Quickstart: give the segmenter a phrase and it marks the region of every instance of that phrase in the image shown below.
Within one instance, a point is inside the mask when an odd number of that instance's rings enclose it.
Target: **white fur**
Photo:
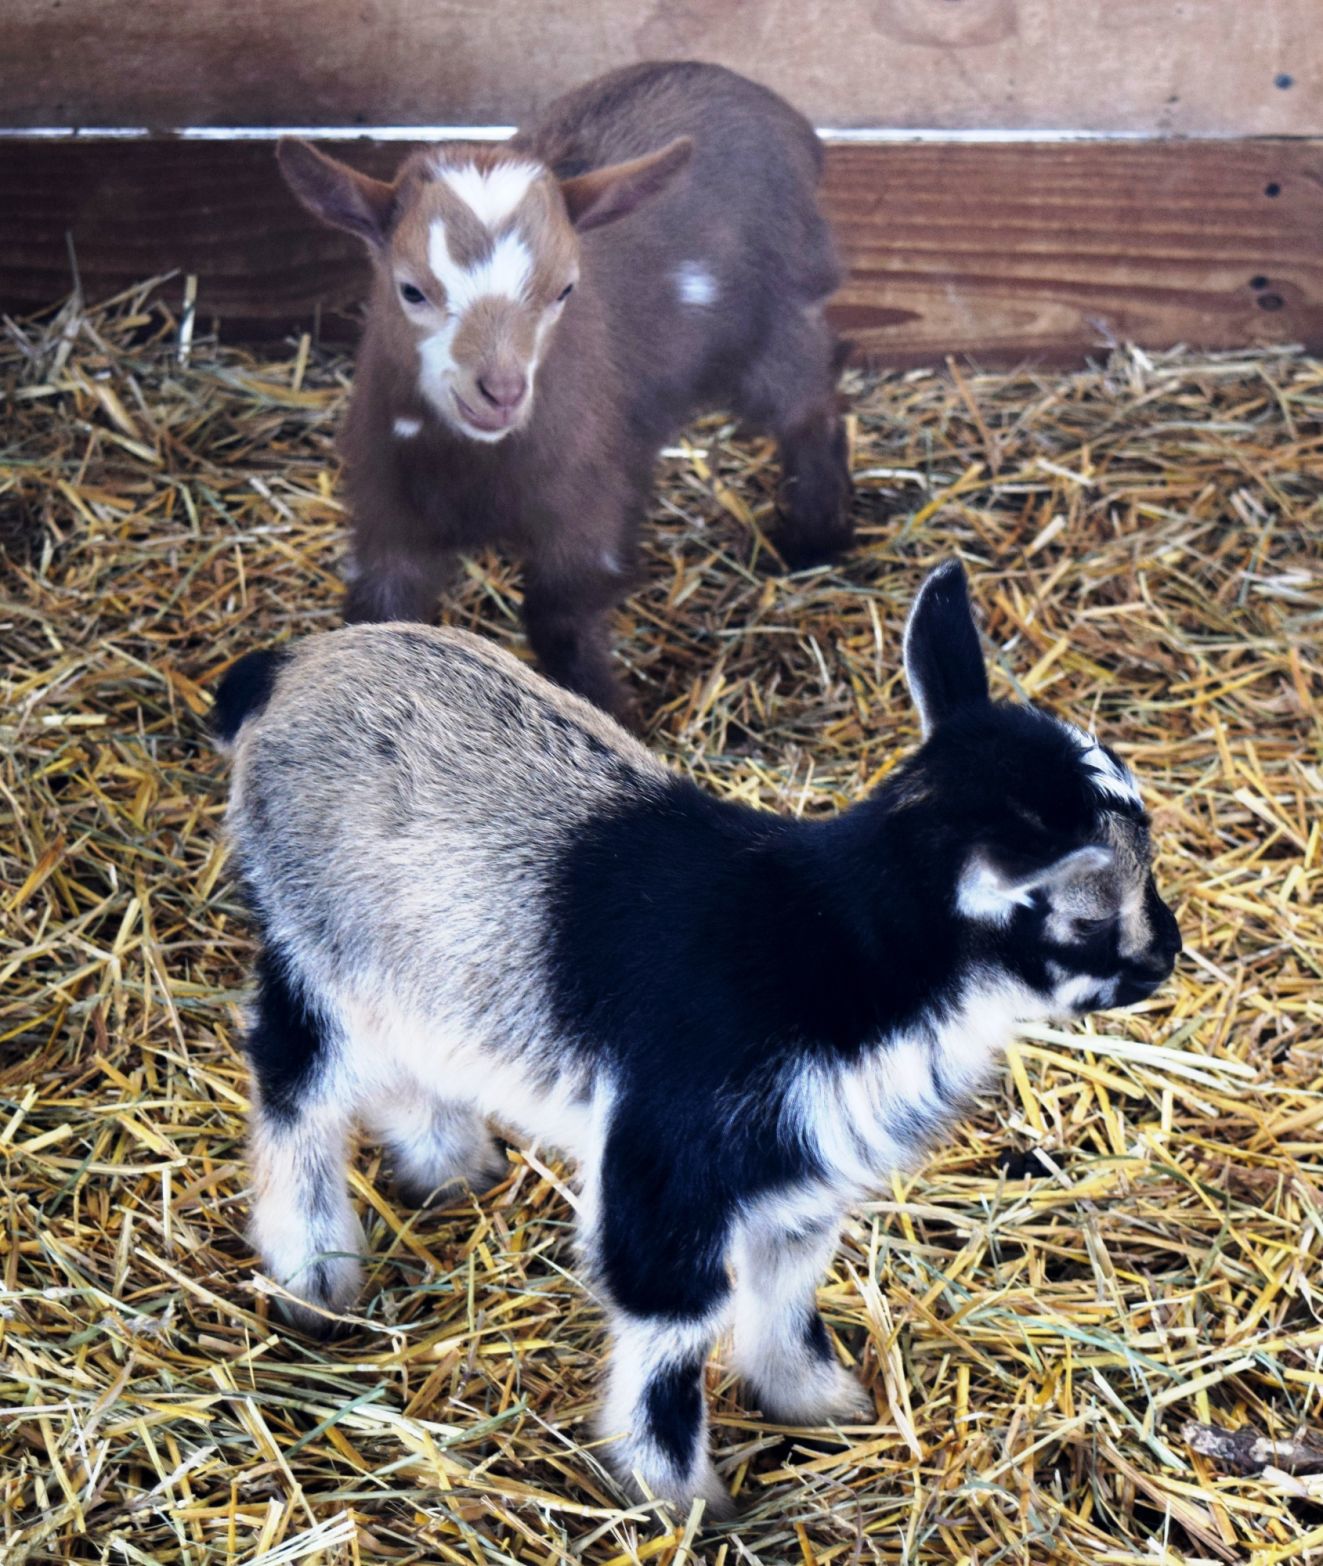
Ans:
[[[776,1214],[785,1223],[830,1205],[828,1190],[839,1206],[875,1192],[890,1171],[911,1166],[924,1150],[925,1142],[908,1134],[907,1111],[935,1129],[949,1125],[953,1110],[937,1088],[939,1076],[951,1095],[973,1096],[1004,1053],[1018,1018],[1041,1014],[1041,1007],[1011,983],[997,980],[971,990],[954,1012],[910,1033],[879,1044],[848,1065],[800,1064],[788,1098],[791,1114],[826,1169],[826,1191],[805,1191],[800,1201]]]
[[[961,874],[957,888],[957,911],[966,918],[997,924],[1008,924],[1016,906],[1030,906],[1033,892],[1027,888],[1019,888],[1009,882],[982,854],[974,853],[970,858]]]
[[[471,162],[457,167],[438,163],[434,166],[439,176],[489,230],[493,231],[512,215],[542,171],[538,165],[528,162],[500,162],[483,171]]]
[[[418,342],[420,368],[418,384],[420,393],[447,421],[454,421],[456,414],[451,382],[456,366],[452,349],[459,322],[449,317],[437,330]]]
[[[606,1393],[600,1417],[601,1434],[612,1438],[606,1452],[612,1466],[622,1478],[635,1480],[645,1492],[666,1499],[684,1509],[699,1496],[722,1513],[729,1505],[728,1495],[714,1468],[708,1451],[706,1399],[692,1463],[682,1471],[657,1445],[637,1433],[647,1428],[644,1400],[649,1381],[672,1366],[705,1357],[726,1323],[726,1306],[708,1318],[694,1322],[643,1320],[615,1311],[611,1320],[613,1343]]]
[[[480,298],[495,296],[521,300],[533,274],[533,257],[525,241],[516,233],[507,233],[496,241],[488,257],[469,268],[461,267],[450,254],[443,220],[436,219],[430,224],[428,258],[432,271],[447,293],[447,309],[454,315],[461,315]]]
[[[443,1102],[472,1106],[524,1135],[562,1149],[577,1157],[601,1140],[596,1123],[610,1099],[610,1083],[599,1074],[590,1087],[587,1072],[566,1055],[562,1041],[549,1035],[547,1021],[530,993],[528,1011],[512,1008],[502,1012],[502,1035],[493,1047],[475,1035],[464,1017],[409,1009],[394,995],[379,992],[369,1000],[347,996],[328,973],[320,978],[323,994],[336,995],[335,1009],[348,1039],[342,1068],[346,1098],[356,1105],[372,1104],[399,1095],[429,1095]]]
[[[1064,883],[1110,866],[1113,862],[1113,853],[1100,845],[1087,845],[1071,851],[1052,863],[1019,878],[1007,876],[979,852],[972,853],[961,875],[957,889],[957,910],[966,917],[997,924],[1008,923],[1016,906],[1031,906],[1034,891]]]
[[[270,1276],[299,1296],[317,1296],[327,1309],[347,1307],[359,1290],[361,1270],[358,1258],[364,1248],[361,1231],[347,1196],[343,1171],[348,1150],[348,1121],[342,1105],[305,1104],[292,1122],[270,1115],[255,1117],[250,1149],[254,1181],[250,1234]]]
[[[676,269],[675,280],[678,297],[684,303],[699,306],[709,306],[714,303],[718,295],[717,283],[712,273],[697,261],[685,261]]]
[[[1076,742],[1082,753],[1083,764],[1090,771],[1095,788],[1100,792],[1132,805],[1142,806],[1142,800],[1137,782],[1127,768],[1104,750],[1095,736],[1080,729],[1074,725],[1063,721],[1062,725]]]
[[[393,421],[393,431],[396,436],[402,439],[409,439],[418,435],[422,428],[422,421],[413,417],[400,416]]]
[[[765,1414],[786,1423],[815,1425],[839,1420],[852,1421],[871,1416],[871,1403],[860,1384],[838,1363],[815,1352],[806,1335],[806,1325],[816,1307],[816,1288],[836,1249],[840,1214],[831,1209],[806,1226],[786,1227],[772,1203],[762,1204],[742,1220],[734,1243],[735,1284],[733,1322],[733,1366],[756,1390]]]

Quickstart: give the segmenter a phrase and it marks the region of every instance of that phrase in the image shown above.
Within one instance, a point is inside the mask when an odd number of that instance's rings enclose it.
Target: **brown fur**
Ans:
[[[623,704],[609,661],[608,615],[632,582],[637,524],[646,506],[657,449],[696,411],[721,406],[778,437],[783,465],[781,551],[792,566],[826,558],[849,544],[849,482],[835,393],[836,361],[822,306],[840,278],[836,255],[815,198],[822,151],[809,123],[774,94],[719,67],[680,63],[627,67],[569,94],[505,146],[430,149],[409,158],[390,187],[350,174],[340,188],[318,153],[286,143],[281,160],[296,191],[325,219],[366,236],[378,264],[343,441],[353,517],[354,575],[345,610],[349,620],[430,619],[455,552],[495,544],[521,556],[526,566],[525,619],[533,648],[549,675],[612,711]],[[524,300],[483,299],[465,314],[449,350],[458,367],[454,396],[477,408],[484,382],[517,391],[521,374],[532,384],[510,432],[492,444],[469,438],[419,392],[419,330],[399,301],[401,278],[436,296],[427,243],[439,217],[455,264],[472,265],[508,228],[522,236],[535,260]],[[488,170],[507,160],[545,166],[507,221],[489,234],[435,173],[437,156]],[[697,266],[714,287],[711,300],[682,300],[677,277]],[[399,418],[422,426],[410,439],[394,433]],[[554,300],[577,271],[578,284],[562,308]]]

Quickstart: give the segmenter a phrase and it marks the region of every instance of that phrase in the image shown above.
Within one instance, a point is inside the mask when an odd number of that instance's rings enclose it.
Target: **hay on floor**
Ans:
[[[1290,352],[1115,354],[1083,374],[984,374],[968,366],[854,380],[853,450],[861,547],[838,567],[787,578],[767,572],[774,452],[710,419],[665,456],[647,538],[648,583],[620,616],[620,654],[659,752],[712,789],[782,811],[824,811],[859,797],[916,737],[898,662],[903,613],[924,567],[955,551],[970,567],[1001,694],[1039,698],[1098,730],[1137,770],[1157,821],[1160,882],[1177,908],[1188,948],[1175,983],[1139,1012],[1028,1032],[998,1087],[948,1146],[853,1219],[821,1299],[838,1345],[875,1395],[876,1423],[840,1435],[779,1430],[748,1414],[718,1361],[710,1371],[716,1453],[744,1512],[719,1534],[622,1504],[599,1468],[590,1421],[603,1356],[600,1311],[574,1279],[563,1168],[516,1154],[504,1187],[442,1213],[398,1210],[368,1146],[353,1176],[373,1255],[354,1333],[327,1349],[282,1331],[243,1235],[245,1075],[236,1044],[250,938],[216,838],[226,773],[202,733],[209,679],[242,649],[336,623],[341,518],[331,440],[351,365],[305,340],[257,355],[192,339],[144,291],[0,330],[0,635],[5,653],[0,745],[0,1556],[7,1562],[139,1562],[771,1563],[1288,1561],[1323,1551],[1323,1480],[1275,1466],[1245,1475],[1201,1453],[1195,1422],[1285,1439],[1323,1429],[1323,852],[1320,689],[1323,678],[1323,364]],[[518,577],[504,561],[477,560],[446,615],[520,650]]]

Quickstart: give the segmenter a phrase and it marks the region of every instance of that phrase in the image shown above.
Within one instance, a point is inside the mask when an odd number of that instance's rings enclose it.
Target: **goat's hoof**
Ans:
[[[786,572],[790,574],[833,563],[849,550],[853,542],[853,529],[848,526],[798,531],[784,529],[771,534],[770,540],[784,564]]]
[[[333,1318],[350,1307],[357,1296],[361,1281],[361,1270],[357,1261],[349,1258],[336,1258],[318,1263],[286,1286],[292,1296],[297,1292],[302,1298],[275,1296],[276,1308],[287,1324],[310,1338],[326,1342],[349,1331],[346,1323]]]

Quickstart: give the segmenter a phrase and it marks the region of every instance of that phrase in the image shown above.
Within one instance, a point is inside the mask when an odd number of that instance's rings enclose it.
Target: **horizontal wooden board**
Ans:
[[[161,131],[191,125],[514,124],[591,74],[640,59],[702,57],[751,74],[785,94],[821,125],[979,129],[1065,128],[1181,135],[1323,134],[1323,36],[1317,0],[741,0],[369,0],[173,0],[169,7],[132,0],[8,0],[0,62],[0,125],[143,126]]]
[[[851,268],[834,313],[865,356],[888,363],[925,362],[953,352],[1002,362],[1030,355],[1061,361],[1080,358],[1121,339],[1158,347],[1181,341],[1209,348],[1292,340],[1323,348],[1323,141],[838,145],[829,148],[824,200]],[[313,223],[285,190],[267,143],[164,142],[11,144],[0,164],[0,304],[11,313],[48,304],[69,290],[71,248],[87,295],[98,297],[169,268],[197,275],[199,320],[218,320],[231,338],[318,323],[329,334],[349,331],[367,270],[356,242]],[[354,146],[347,154],[364,167],[385,174],[402,154],[400,146]]]

